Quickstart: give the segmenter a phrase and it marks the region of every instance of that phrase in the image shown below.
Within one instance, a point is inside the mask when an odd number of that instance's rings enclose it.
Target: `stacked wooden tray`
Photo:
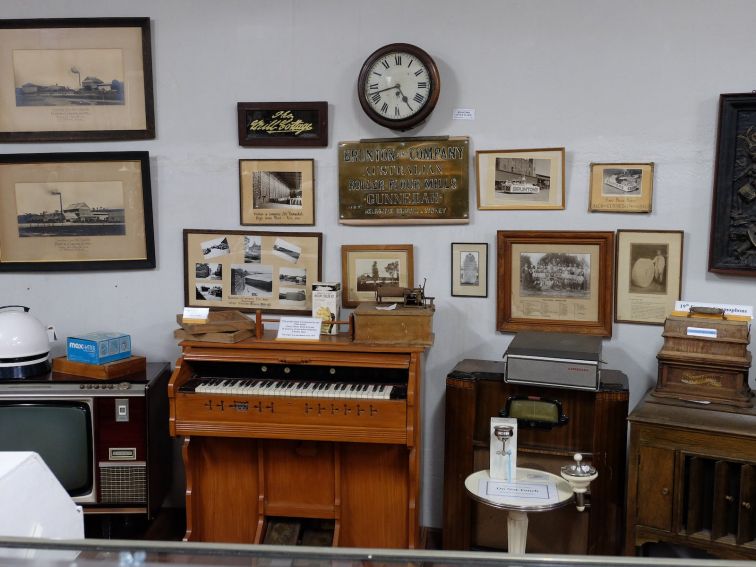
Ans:
[[[224,343],[234,343],[255,335],[255,321],[237,310],[210,312],[206,321],[202,323],[184,323],[182,314],[177,314],[176,319],[181,328],[174,331],[174,335],[177,339]]]

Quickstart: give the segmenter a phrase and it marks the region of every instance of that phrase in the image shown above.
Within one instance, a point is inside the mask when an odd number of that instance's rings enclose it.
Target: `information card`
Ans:
[[[284,340],[319,340],[322,321],[319,317],[280,317],[277,339]]]

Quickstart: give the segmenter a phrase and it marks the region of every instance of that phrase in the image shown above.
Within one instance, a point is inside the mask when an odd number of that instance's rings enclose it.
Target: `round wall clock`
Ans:
[[[440,78],[437,66],[428,53],[416,46],[404,43],[395,43],[379,48],[366,59],[359,74],[357,89],[358,98],[364,111],[372,120],[381,125],[396,130],[407,130],[416,126],[424,121],[434,109],[440,92]]]

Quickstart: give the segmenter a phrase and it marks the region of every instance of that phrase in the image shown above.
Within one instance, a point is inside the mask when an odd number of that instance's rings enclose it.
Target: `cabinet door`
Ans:
[[[665,530],[671,532],[672,524],[673,491],[674,471],[674,451],[647,446],[641,446],[639,452],[638,474],[637,517],[638,524]]]

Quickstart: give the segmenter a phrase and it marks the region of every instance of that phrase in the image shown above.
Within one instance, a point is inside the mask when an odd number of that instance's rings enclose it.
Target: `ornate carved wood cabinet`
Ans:
[[[641,544],[661,541],[698,548],[720,557],[756,559],[756,410],[752,408],[713,410],[692,403],[667,399],[660,401],[649,394],[630,414],[630,449],[628,459],[628,482],[626,555],[634,555]]]
[[[333,526],[333,546],[419,548],[420,447],[420,393],[422,346],[379,345],[353,342],[341,336],[329,336],[308,344],[275,341],[273,335],[226,345],[186,341],[169,385],[170,434],[184,437],[183,456],[186,474],[187,541],[258,543],[270,541],[270,526],[282,519],[328,522]],[[376,384],[394,388],[391,399],[371,399],[365,391]],[[337,392],[324,395],[322,390],[333,387]],[[268,387],[285,390],[272,395]],[[349,387],[354,394],[343,393]]]
[[[446,398],[443,537],[443,549],[506,548],[506,512],[471,502],[464,488],[464,480],[473,471],[489,468],[489,418],[497,416],[510,396],[539,396],[560,401],[568,422],[550,429],[519,427],[517,466],[537,468],[559,474],[560,467],[570,463],[575,452],[580,452],[599,470],[599,478],[591,484],[590,509],[580,514],[573,505],[549,512],[529,515],[527,552],[618,555],[622,548],[628,396],[627,377],[619,371],[602,370],[602,385],[599,391],[589,391],[504,383],[504,361],[462,360],[446,378]]]

